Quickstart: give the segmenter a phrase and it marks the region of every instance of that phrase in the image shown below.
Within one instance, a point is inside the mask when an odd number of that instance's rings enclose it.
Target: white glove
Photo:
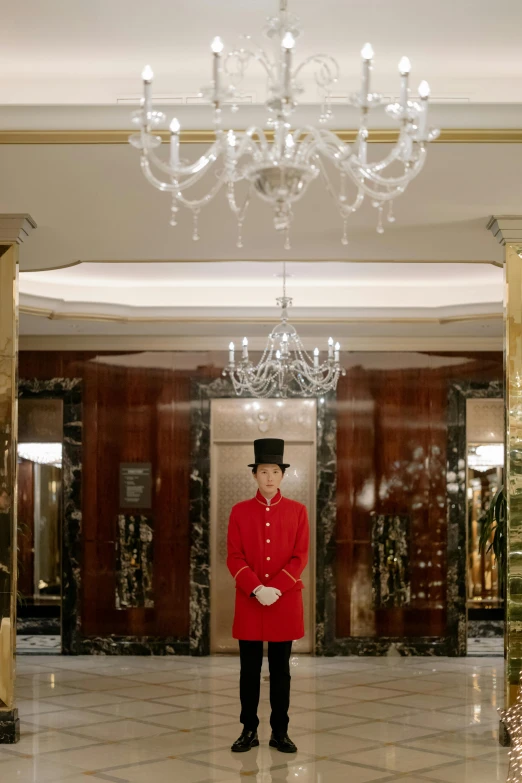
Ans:
[[[281,595],[281,591],[273,587],[269,587],[261,585],[257,587],[254,591],[255,596],[260,603],[265,606],[269,606],[276,602]]]

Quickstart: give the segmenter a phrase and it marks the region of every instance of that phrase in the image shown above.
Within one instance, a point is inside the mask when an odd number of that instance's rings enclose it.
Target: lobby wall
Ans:
[[[422,354],[423,362],[405,361],[405,354],[389,354],[386,368],[373,368],[368,360],[352,368],[338,386],[337,403],[338,440],[337,445],[337,487],[338,509],[335,544],[336,637],[361,639],[356,649],[374,653],[384,639],[417,639],[416,649],[430,648],[430,639],[445,637],[447,630],[447,594],[448,508],[446,482],[448,435],[448,390],[454,382],[503,382],[503,358],[501,353],[438,354]],[[404,573],[396,579],[395,594],[374,596],[372,590],[389,568],[379,560],[378,543],[371,535],[377,521],[394,536],[404,539]],[[397,555],[398,547],[394,546],[390,554]],[[464,514],[459,523],[464,526]]]
[[[21,379],[81,378],[83,399],[83,468],[82,495],[81,636],[93,638],[92,649],[110,651],[102,640],[112,635],[122,641],[140,640],[139,652],[154,648],[154,640],[169,637],[188,649],[189,625],[189,559],[190,541],[189,518],[190,420],[190,378],[186,372],[117,365],[97,360],[100,354],[80,352],[21,352],[19,374]],[[150,514],[154,527],[153,573],[154,607],[132,607],[123,611],[116,609],[116,543],[119,514],[119,465],[126,462],[151,462],[153,486]]]
[[[350,367],[346,378],[341,379],[334,408],[337,421],[337,522],[332,544],[334,603],[331,632],[336,641],[352,639],[355,644],[328,645],[328,652],[385,651],[366,645],[366,640],[385,638],[443,638],[446,630],[446,566],[445,557],[447,528],[446,487],[447,403],[448,386],[455,380],[501,381],[504,363],[500,353],[396,354],[348,353]],[[82,378],[83,424],[82,548],[80,632],[83,639],[91,640],[82,651],[122,651],[153,652],[165,637],[176,640],[175,650],[188,652],[190,632],[190,558],[189,487],[191,457],[190,422],[191,380],[219,377],[219,368],[194,365],[194,370],[136,366],[129,356],[128,367],[122,354],[103,355],[99,352],[20,352],[20,379]],[[154,607],[115,608],[116,574],[115,545],[120,508],[118,467],[121,462],[152,462],[153,487],[151,516],[154,523]],[[374,607],[371,588],[375,566],[371,532],[376,514],[386,521],[390,517],[406,518],[412,544],[409,568],[410,592],[408,605]],[[106,643],[109,636],[119,640],[120,647]],[[424,589],[431,582],[443,582],[434,589]]]

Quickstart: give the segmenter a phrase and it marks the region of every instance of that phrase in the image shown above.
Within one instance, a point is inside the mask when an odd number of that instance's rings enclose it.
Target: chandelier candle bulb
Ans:
[[[407,111],[407,107],[409,94],[408,83],[409,85],[409,76],[411,69],[411,64],[409,58],[405,57],[402,57],[399,63],[399,70],[401,77],[401,90],[400,103],[405,113]]]
[[[368,108],[368,97],[370,89],[370,73],[374,51],[370,43],[366,43],[361,51],[361,55],[363,59],[362,79],[361,98],[361,104],[362,108]]]
[[[248,341],[247,337],[244,337],[242,343],[243,348],[242,353],[242,358],[244,359],[248,359]]]
[[[214,97],[214,103],[216,106],[219,102],[220,79],[221,65],[221,56],[224,46],[223,42],[220,37],[215,37],[212,42],[211,47],[213,54],[213,75]]]
[[[224,44],[222,40],[219,36],[216,36],[212,41],[211,45],[211,49],[214,54],[220,55],[223,51],[224,47]]]
[[[150,115],[152,100],[152,83],[154,75],[152,69],[150,65],[146,65],[142,72],[142,77],[144,84],[144,110],[146,115]]]
[[[335,344],[335,359],[334,359],[336,363],[339,363],[340,359],[340,344],[341,343],[337,342]]]
[[[314,347],[314,368],[316,368],[316,370],[319,366],[319,350],[317,346],[315,349]]]
[[[331,337],[329,337],[328,342],[328,358],[331,359],[333,358],[333,338]]]
[[[285,100],[288,104],[291,99],[291,82],[292,60],[292,50],[295,44],[295,40],[293,36],[290,32],[287,32],[283,39],[282,44],[284,51],[284,82]]]
[[[234,342],[230,342],[229,345],[229,364],[232,365],[234,364],[234,353],[235,349]]]

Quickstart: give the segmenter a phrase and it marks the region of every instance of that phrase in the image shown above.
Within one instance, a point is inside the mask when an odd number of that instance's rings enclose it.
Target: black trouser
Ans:
[[[289,720],[288,714],[290,695],[290,657],[292,645],[292,640],[281,642],[268,642],[268,657],[270,677],[270,699],[271,709],[270,724],[273,732],[277,736],[286,734]],[[241,710],[240,721],[246,730],[256,730],[259,724],[257,713],[260,694],[260,680],[263,656],[263,642],[239,640],[241,670],[240,671],[240,690]]]

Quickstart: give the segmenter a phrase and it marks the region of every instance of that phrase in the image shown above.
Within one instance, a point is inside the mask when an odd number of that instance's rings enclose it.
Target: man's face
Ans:
[[[284,475],[280,467],[275,464],[262,464],[257,467],[257,472],[254,476],[257,482],[259,489],[264,496],[269,498],[275,495],[283,479]]]

